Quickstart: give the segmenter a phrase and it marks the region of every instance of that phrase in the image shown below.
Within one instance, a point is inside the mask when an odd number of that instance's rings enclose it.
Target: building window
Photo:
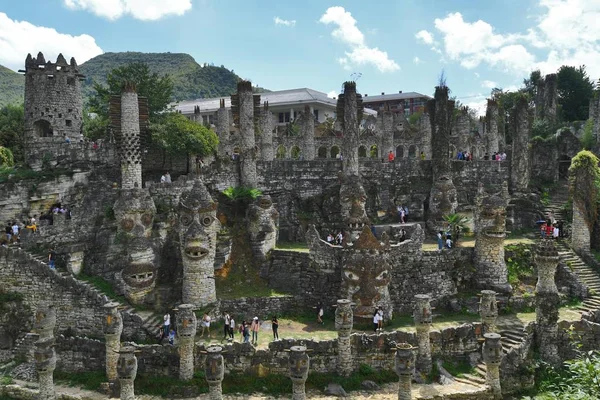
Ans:
[[[281,112],[278,116],[279,116],[279,123],[286,123],[290,122],[290,112],[284,112],[286,113]]]
[[[314,117],[318,122],[319,118],[319,111],[320,110],[316,109],[312,112],[314,113]]]
[[[214,115],[209,115],[208,118],[208,120],[210,124],[214,124]]]
[[[72,125],[72,120],[66,120],[65,123],[66,121],[66,125],[67,127],[71,127]]]

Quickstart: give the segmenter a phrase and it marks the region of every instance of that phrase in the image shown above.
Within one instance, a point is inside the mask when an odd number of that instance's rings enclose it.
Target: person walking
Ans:
[[[223,333],[224,335],[223,340],[227,340],[229,337],[230,317],[228,313],[226,311],[224,314],[224,326]]]
[[[49,249],[48,260],[48,265],[50,269],[55,269],[56,254],[53,248],[51,248]]]
[[[163,317],[163,337],[168,337],[168,336],[170,333],[170,324],[171,326],[170,318],[170,314],[167,312]]]
[[[444,243],[443,240],[442,235],[442,231],[439,231],[437,234],[438,252],[441,252],[443,248]]]
[[[271,320],[273,333],[273,339],[275,340],[279,340],[278,331],[278,320],[276,316],[274,315],[273,315]]]
[[[321,324],[325,324],[324,323],[322,319],[324,312],[323,307],[321,302],[319,302],[317,306],[317,322]]]
[[[229,333],[229,340],[233,342],[234,340],[234,333],[236,325],[235,326],[235,321],[233,317],[234,316],[230,316]]]
[[[379,320],[380,320],[378,311],[376,308],[373,315],[373,326],[374,332],[377,332],[379,329]]]
[[[252,340],[252,344],[257,345],[258,339],[258,334],[260,327],[260,323],[258,317],[255,316],[251,324]]]
[[[383,321],[384,323],[383,310],[381,306],[380,306],[377,311],[379,316],[378,325],[378,329],[379,331],[383,331]]]
[[[210,316],[206,313],[204,313],[202,320],[202,328],[201,337],[204,337],[204,331],[207,330],[207,333],[209,339],[210,337],[210,324],[211,320]]]
[[[250,334],[249,325],[248,323],[244,321],[243,327],[243,331],[244,343],[249,343],[250,341]]]

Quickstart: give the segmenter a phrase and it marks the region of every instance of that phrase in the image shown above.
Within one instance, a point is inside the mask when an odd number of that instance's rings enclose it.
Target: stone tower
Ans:
[[[221,346],[213,345],[206,349],[207,354],[205,364],[205,378],[209,386],[209,400],[223,400],[222,391],[222,382],[224,378],[225,366],[224,359],[222,353],[223,349]]]
[[[120,349],[117,368],[118,377],[120,384],[120,400],[135,400],[134,387],[134,382],[137,375],[137,371],[138,365],[137,358],[135,355],[135,348],[131,346],[126,346]]]
[[[315,160],[315,140],[314,136],[315,130],[315,120],[313,112],[310,106],[305,105],[304,110],[300,115],[301,134],[302,142],[302,155],[304,160]]]
[[[337,302],[337,307],[335,313],[335,327],[338,333],[337,348],[337,371],[342,375],[349,376],[352,371],[352,358],[350,337],[353,326],[353,313],[351,300],[346,299],[339,299]]]
[[[216,235],[221,226],[216,216],[217,203],[213,201],[202,181],[196,179],[192,188],[181,195],[178,208],[179,219],[178,224],[180,247],[183,265],[182,302],[199,307],[205,306],[216,301],[216,292],[214,274],[214,264],[216,249]]]
[[[34,351],[35,359],[35,367],[38,375],[39,383],[39,400],[55,400],[56,396],[53,379],[53,373],[56,367],[56,356],[54,348],[54,337],[50,337],[41,339],[36,342]]]
[[[413,315],[417,333],[418,345],[417,366],[419,371],[423,374],[429,374],[432,369],[432,359],[430,339],[430,333],[432,322],[432,311],[430,302],[431,298],[429,295],[419,294],[415,296],[415,306]]]
[[[35,332],[38,334],[40,339],[53,338],[54,336],[54,331],[56,324],[56,310],[52,304],[44,303],[39,303],[37,309],[36,308],[34,327]]]
[[[511,188],[513,192],[526,192],[529,183],[530,173],[530,159],[529,138],[530,134],[529,113],[529,108],[527,100],[523,95],[517,101],[514,112],[515,114],[513,119],[515,124],[513,136],[511,163]]]
[[[503,351],[501,341],[501,335],[494,333],[486,333],[484,336],[485,341],[482,349],[483,357],[486,367],[486,383],[491,388],[493,399],[501,399],[502,395],[499,369],[503,355]]]
[[[235,124],[239,127],[241,143],[240,156],[239,154],[240,166],[240,185],[243,187],[255,188],[257,184],[256,160],[257,156],[255,138],[255,125],[260,114],[260,95],[253,95],[251,82],[247,81],[240,81],[237,85],[237,94],[231,96],[232,110]]]
[[[499,107],[497,102],[491,98],[487,100],[486,116],[485,121],[486,121],[484,138],[485,136],[486,151],[490,156],[499,151],[499,129],[498,125],[499,111]]]
[[[475,273],[474,277],[476,286],[483,289],[490,289],[505,294],[511,292],[512,288],[508,282],[508,273],[504,258],[504,240],[506,236],[506,208],[510,199],[508,192],[508,186],[505,181],[500,192],[493,194],[486,194],[482,184],[480,184],[476,201],[475,216],[475,223],[476,237],[474,253]]]
[[[429,205],[428,228],[436,230],[440,228],[444,215],[454,213],[458,207],[456,186],[454,186],[450,172],[449,146],[452,114],[454,109],[454,102],[448,100],[449,88],[445,87],[436,87],[434,99],[428,101],[427,107],[430,117],[432,135],[431,139],[433,168],[433,182],[430,194]]]
[[[596,139],[598,144],[600,144],[600,88],[594,92],[594,95],[590,101],[589,110],[589,117],[592,121],[592,132]]]
[[[185,381],[191,380],[193,378],[194,370],[194,340],[196,333],[197,318],[195,314],[193,305],[189,304],[181,304],[176,311],[177,334],[179,339],[178,350],[179,350],[180,362],[179,379]]]
[[[362,96],[356,92],[356,82],[344,82],[344,92],[339,95],[337,103],[337,117],[341,124],[343,135],[342,153],[343,161],[343,171],[348,176],[359,176],[359,160],[358,153],[360,134],[359,127],[363,114]]]
[[[45,60],[44,55],[40,52],[35,59],[29,53],[25,61],[25,79],[24,113],[25,135],[30,140],[44,138],[59,137],[64,141],[64,137],[77,138],[82,132],[82,111],[83,103],[81,89],[81,80],[84,76],[79,73],[77,63],[73,57],[68,64],[61,53],[55,63]]]
[[[395,370],[399,378],[398,400],[412,400],[412,390],[411,388],[412,378],[415,372],[415,359],[414,348],[409,343],[401,343],[397,345],[395,359]]]
[[[535,116],[536,120],[546,120],[550,122],[555,122],[557,111],[557,74],[547,74],[544,79],[541,79],[537,86],[537,91],[535,101]]]
[[[109,381],[115,381],[117,378],[117,366],[120,348],[120,340],[123,327],[123,322],[121,314],[118,309],[119,303],[113,302],[109,302],[104,305],[105,317],[103,325],[103,329],[105,338],[105,352],[106,358],[105,362],[106,376]]]
[[[215,130],[217,134],[219,139],[218,150],[218,154],[221,156],[232,153],[232,147],[230,141],[230,134],[231,126],[229,116],[229,110],[225,106],[225,99],[220,99],[220,106],[217,112],[216,123]]]
[[[274,158],[273,133],[275,123],[273,114],[269,111],[269,107],[268,102],[264,102],[263,109],[260,115],[260,145],[261,161],[272,161]]]

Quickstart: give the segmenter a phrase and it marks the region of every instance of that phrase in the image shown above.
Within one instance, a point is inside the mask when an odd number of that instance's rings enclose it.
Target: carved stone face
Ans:
[[[506,206],[497,202],[484,202],[479,213],[478,222],[478,227],[477,231],[483,236],[491,238],[504,239],[506,236],[505,226],[506,228]]]
[[[178,307],[176,322],[177,322],[177,333],[179,337],[186,338],[193,338],[196,334],[196,327],[197,319],[195,314],[193,310],[193,306],[189,304],[183,304]]]
[[[118,303],[108,303],[104,305],[105,317],[103,326],[103,330],[105,335],[121,335],[123,327],[123,323],[121,314],[118,309]]]
[[[208,354],[206,359],[205,370],[205,375],[207,382],[221,382],[224,378],[224,361],[223,357],[221,353],[223,349],[219,346],[212,346],[206,349]]]
[[[123,379],[134,380],[137,374],[137,359],[133,349],[125,347],[121,349],[118,360],[117,365],[117,372],[119,379]]]
[[[357,234],[361,232],[364,227],[370,223],[368,216],[366,215],[365,206],[367,198],[365,190],[361,183],[359,178],[355,176],[352,176],[343,178],[340,188],[340,192],[339,196],[340,200],[340,212],[346,228],[354,238]]]
[[[55,352],[53,346],[53,339],[42,339],[35,343],[34,355],[36,371],[41,372],[51,372],[55,370],[56,364],[56,357]]]
[[[154,289],[156,280],[157,270],[155,263],[156,256],[150,239],[156,210],[153,200],[145,190],[137,189],[123,190],[114,207],[115,214],[118,224],[118,232],[126,238],[125,243],[127,255],[127,261],[121,273],[122,278],[125,284],[125,296],[134,303],[141,303],[146,295]]]
[[[430,194],[430,211],[436,219],[440,219],[444,215],[454,212],[458,204],[457,199],[457,191],[450,177],[442,175],[435,181]]]
[[[345,299],[337,300],[337,307],[335,313],[335,326],[336,330],[342,333],[349,335],[352,329],[353,325],[353,312],[350,300]]]
[[[253,204],[250,205],[247,212],[248,228],[251,244],[255,257],[264,258],[269,251],[275,247],[277,239],[277,234],[279,219],[279,214],[274,206],[270,196],[264,195],[258,197]]]
[[[34,328],[41,337],[45,337],[52,336],[56,323],[56,309],[52,305],[44,304],[39,304],[36,310]]]
[[[303,346],[292,346],[290,353],[289,360],[289,365],[290,379],[295,380],[306,381],[309,371],[310,365],[310,361],[308,356],[306,353],[306,348]]]
[[[404,343],[403,344],[399,344],[396,350],[395,363],[395,370],[398,375],[407,375],[412,376],[414,372],[415,368],[415,356],[414,351],[411,345]]]
[[[387,307],[390,303],[390,297],[388,287],[391,280],[389,257],[384,251],[358,251],[350,249],[346,251],[342,268],[342,287],[343,297],[352,300],[356,305],[354,312],[354,317],[359,318],[371,318],[376,307],[382,305]]]

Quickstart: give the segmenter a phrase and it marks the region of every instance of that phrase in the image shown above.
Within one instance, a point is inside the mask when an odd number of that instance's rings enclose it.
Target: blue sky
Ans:
[[[381,92],[414,91],[431,94],[443,68],[453,95],[464,103],[479,107],[492,87],[517,88],[532,69],[540,68],[548,74],[563,64],[586,64],[594,80],[600,78],[600,19],[600,0],[525,0],[481,1],[463,0],[337,1],[307,0],[300,2],[253,0],[33,0],[5,1],[0,2],[0,64],[16,69],[20,68],[27,52],[43,51],[49,58],[61,51],[67,57],[75,56],[79,63],[102,52],[132,51],[189,53],[200,63],[223,65],[259,85],[273,90],[306,87],[332,93],[340,89],[342,82],[359,73],[359,92],[375,95]]]

